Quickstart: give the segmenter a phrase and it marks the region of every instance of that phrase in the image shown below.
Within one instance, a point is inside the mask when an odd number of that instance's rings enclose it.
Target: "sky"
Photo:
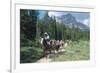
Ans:
[[[39,17],[40,19],[44,17],[44,16],[47,11],[43,10],[39,10],[38,13],[39,11]]]
[[[61,11],[63,12],[57,11],[48,11],[48,14],[50,17],[55,16],[60,16],[65,15],[69,13],[73,15],[76,19],[77,21],[82,23],[86,25],[87,26],[89,26],[90,22],[89,24],[90,20],[90,13],[88,12],[71,12],[67,11],[65,12]],[[45,11],[42,10],[40,11],[39,12],[39,18],[42,18],[45,14],[47,11],[43,10]]]

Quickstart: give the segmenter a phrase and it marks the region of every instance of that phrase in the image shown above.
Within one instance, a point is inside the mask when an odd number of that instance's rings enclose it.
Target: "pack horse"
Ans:
[[[64,52],[65,51],[63,47],[64,45],[64,41],[60,40],[61,41],[57,40],[50,40],[50,38],[47,32],[46,33],[45,31],[44,36],[45,37],[41,38],[41,43],[43,46],[43,52],[45,57],[49,57],[51,54],[55,54],[54,55],[59,53],[62,52]],[[63,51],[62,50],[63,48]]]

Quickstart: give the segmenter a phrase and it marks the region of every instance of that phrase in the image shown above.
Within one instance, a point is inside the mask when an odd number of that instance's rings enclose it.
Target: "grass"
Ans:
[[[63,47],[65,48],[65,52],[62,54],[56,57],[53,57],[51,58],[53,62],[62,61],[72,61],[85,60],[89,60],[90,58],[90,48],[89,41],[84,41],[80,40],[82,41],[75,42],[77,41],[68,43],[68,46],[67,47]],[[20,52],[20,63],[32,63],[36,62],[41,58],[43,57],[43,49],[40,47],[33,46],[31,47],[21,47]]]
[[[65,47],[65,53],[62,55],[57,56],[59,57],[52,58],[52,61],[72,61],[85,60],[89,60],[90,58],[90,46],[89,48],[90,44],[89,46],[89,41],[81,41],[77,42],[73,42],[69,43],[67,47]]]
[[[31,47],[21,47],[20,52],[20,63],[30,63],[35,62],[41,58],[42,58],[43,54],[43,52],[41,48]]]

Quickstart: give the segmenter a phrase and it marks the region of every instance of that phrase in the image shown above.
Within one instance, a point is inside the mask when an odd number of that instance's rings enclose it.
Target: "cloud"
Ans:
[[[89,19],[84,19],[83,21],[83,25],[84,24],[87,26],[89,26]]]
[[[49,11],[48,14],[50,17],[55,16],[61,16],[69,13],[65,12],[57,12]]]

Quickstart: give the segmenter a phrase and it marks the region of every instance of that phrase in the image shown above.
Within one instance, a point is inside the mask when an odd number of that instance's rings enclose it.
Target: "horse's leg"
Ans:
[[[52,54],[51,52],[51,49],[49,47],[49,54],[50,58]]]
[[[43,50],[44,56],[45,58],[46,56],[46,49]]]
[[[44,52],[45,52],[45,57],[48,58],[48,49],[46,48]]]
[[[51,49],[49,49],[49,54],[51,54]]]

